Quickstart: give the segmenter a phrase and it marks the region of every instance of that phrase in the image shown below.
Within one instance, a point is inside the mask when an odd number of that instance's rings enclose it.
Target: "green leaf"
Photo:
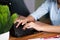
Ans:
[[[18,16],[17,13],[14,13],[11,17],[10,14],[9,7],[6,5],[0,5],[0,34],[4,33],[8,31],[9,31],[13,24],[15,20]]]
[[[16,13],[11,16],[7,26],[9,26],[4,30],[7,31],[10,29],[14,22],[14,19],[15,21],[18,16]],[[7,30],[7,28],[8,28],[8,29]]]

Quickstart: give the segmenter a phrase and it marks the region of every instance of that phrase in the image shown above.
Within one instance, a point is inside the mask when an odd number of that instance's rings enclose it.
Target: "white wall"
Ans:
[[[35,11],[45,0],[24,0],[24,2],[31,13]]]
[[[25,3],[30,12],[30,13],[34,12],[35,8],[35,0],[24,0]]]

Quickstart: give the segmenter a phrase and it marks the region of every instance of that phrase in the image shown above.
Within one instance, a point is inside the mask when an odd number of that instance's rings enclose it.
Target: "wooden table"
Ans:
[[[33,38],[48,38],[53,36],[60,35],[60,34],[55,33],[51,33],[41,32],[42,33],[38,33],[36,34],[30,35],[23,37],[16,38],[14,37],[10,37],[10,40],[27,40]]]

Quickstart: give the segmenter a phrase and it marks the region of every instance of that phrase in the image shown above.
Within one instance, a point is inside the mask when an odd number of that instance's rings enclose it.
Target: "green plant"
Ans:
[[[12,26],[14,21],[18,16],[15,12],[11,17],[9,9],[10,8],[6,5],[0,5],[0,34],[4,33],[9,31]]]

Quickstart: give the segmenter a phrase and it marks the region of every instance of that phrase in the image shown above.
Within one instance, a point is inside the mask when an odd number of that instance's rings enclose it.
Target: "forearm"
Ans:
[[[41,31],[52,32],[60,33],[60,27],[58,26],[52,26],[48,25],[50,26],[44,26],[40,28]]]
[[[34,28],[38,31],[41,31],[52,32],[60,33],[60,26],[55,26],[49,25],[44,23],[38,22],[39,27]]]

